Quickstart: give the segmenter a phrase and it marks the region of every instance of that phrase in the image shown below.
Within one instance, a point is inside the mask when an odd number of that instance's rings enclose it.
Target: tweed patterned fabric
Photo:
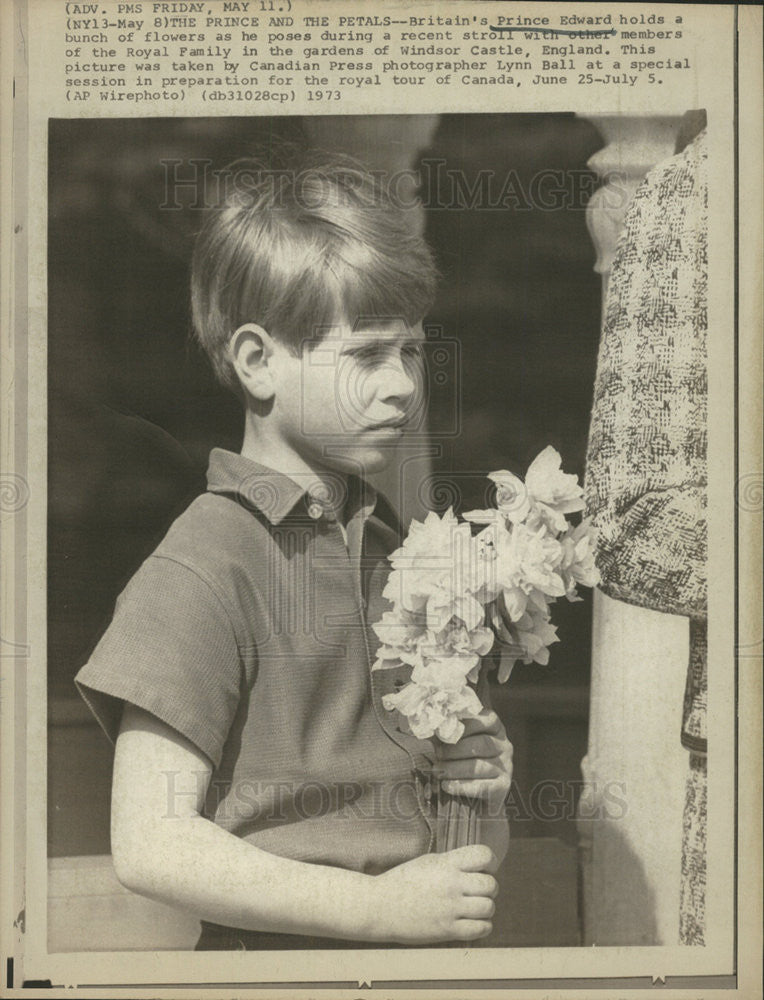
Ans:
[[[605,594],[628,603],[690,618],[691,649],[683,713],[682,743],[692,751],[684,814],[680,932],[681,943],[703,944],[706,849],[706,619],[707,253],[707,169],[705,130],[680,153],[649,172],[630,206],[614,260],[605,308],[588,448],[585,487],[587,511],[598,531],[597,561]]]
[[[652,171],[635,194],[613,262],[600,347],[588,448],[585,485],[586,504],[598,531],[598,564],[603,578],[602,589],[613,598],[670,613],[704,617],[706,605],[706,530],[705,507],[707,398],[706,387],[707,202],[705,132],[682,153]]]
[[[681,742],[687,749],[697,754],[707,754],[706,720],[707,716],[707,623],[700,619],[690,619],[690,650],[689,667],[685,691]]]
[[[707,812],[707,760],[705,756],[691,753],[689,771],[686,783],[683,823],[683,844],[681,868],[680,922],[679,935],[681,944],[704,945],[706,872],[706,832],[705,823]]]

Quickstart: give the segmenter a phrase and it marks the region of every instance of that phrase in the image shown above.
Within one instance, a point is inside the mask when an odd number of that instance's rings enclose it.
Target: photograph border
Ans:
[[[38,946],[46,931],[38,900],[30,922],[24,908],[41,883],[33,859],[39,854],[40,832],[46,829],[45,794],[40,795],[39,773],[45,774],[45,711],[40,712],[39,679],[25,673],[28,636],[45,645],[36,622],[27,618],[27,599],[46,577],[44,552],[26,552],[29,536],[45,532],[45,507],[34,499],[45,494],[45,463],[32,464],[26,436],[45,434],[44,414],[33,413],[27,396],[27,357],[37,379],[35,394],[44,393],[44,359],[39,341],[27,344],[27,330],[45,328],[45,318],[34,303],[27,322],[27,251],[46,226],[30,209],[26,161],[28,122],[25,120],[27,5],[19,0],[2,8],[2,80],[7,82],[11,43],[16,97],[9,117],[7,102],[2,103],[2,327],[15,335],[3,339],[3,370],[12,372],[12,391],[2,400],[2,771],[0,773],[3,872],[12,872],[14,891],[2,893],[3,958],[6,992],[43,983],[46,969],[55,969],[54,990],[75,982],[84,958],[93,971],[88,994],[107,985],[100,977],[117,956],[146,959],[151,986],[130,989],[129,996],[157,996],[173,964],[189,964],[190,953],[48,953]],[[735,77],[735,445],[733,458],[737,503],[734,506],[735,579],[732,581],[736,659],[735,705],[736,824],[735,967],[731,975],[674,976],[661,973],[671,952],[687,956],[687,949],[607,948],[623,977],[584,975],[584,966],[592,961],[588,949],[548,949],[564,952],[572,977],[551,979],[491,979],[461,975],[457,980],[387,980],[376,974],[392,965],[401,966],[401,951],[325,952],[321,962],[311,953],[300,969],[320,977],[285,981],[279,977],[245,991],[248,996],[291,990],[290,996],[314,995],[311,990],[332,991],[334,996],[358,996],[358,987],[387,995],[436,987],[444,995],[455,989],[462,998],[492,990],[565,990],[565,996],[585,988],[588,982],[599,989],[649,989],[657,979],[672,991],[740,990],[754,983],[760,954],[761,867],[756,865],[761,844],[761,821],[756,804],[761,793],[760,721],[761,674],[747,668],[761,657],[760,582],[752,552],[761,551],[757,508],[744,508],[737,494],[745,476],[758,476],[758,515],[761,511],[760,441],[754,429],[761,414],[761,284],[756,262],[761,260],[761,58],[753,41],[761,33],[761,8],[735,8],[739,53]],[[421,959],[434,958],[439,967],[457,966],[445,958],[452,951],[467,973],[470,965],[484,966],[509,951],[520,961],[523,952],[539,955],[544,949],[475,949],[470,955],[456,955],[457,949],[435,952],[422,948]],[[262,956],[205,956],[210,964],[223,962],[245,976],[195,983],[207,991],[249,981],[244,966],[262,963]],[[652,977],[633,972],[632,952],[654,964]],[[327,967],[363,972],[337,981],[320,978]],[[295,955],[285,951],[272,967],[294,974]],[[14,234],[7,225],[9,215],[14,219]],[[22,794],[28,778],[31,795]],[[184,996],[183,986],[169,995]]]

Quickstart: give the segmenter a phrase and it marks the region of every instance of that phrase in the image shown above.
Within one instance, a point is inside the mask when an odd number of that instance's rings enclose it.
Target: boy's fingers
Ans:
[[[492,898],[481,896],[464,896],[460,902],[460,916],[464,918],[481,919],[490,919],[494,915],[496,907]]]
[[[492,923],[488,920],[460,919],[455,922],[455,938],[462,940],[472,940],[477,938],[486,937],[493,930]]]
[[[505,797],[509,787],[508,783],[501,783],[499,777],[464,780],[442,780],[441,785],[448,794],[462,796],[466,798],[489,799],[500,794]]]
[[[461,760],[451,760],[434,770],[433,774],[441,780],[491,779],[499,776],[503,771],[489,760],[472,758]]]
[[[446,745],[441,749],[439,756],[440,761],[467,758],[487,758],[500,756],[504,748],[498,740],[487,734],[476,734],[468,737],[463,736],[456,744]]]
[[[462,871],[471,872],[483,872],[493,864],[496,860],[492,850],[484,844],[474,844],[455,849],[446,853],[444,856],[455,862]]]
[[[462,740],[467,736],[479,733],[484,733],[490,735],[497,735],[502,731],[503,727],[501,721],[496,713],[492,710],[484,710],[476,716],[465,719],[463,721],[465,728],[464,732],[462,736]]]
[[[482,872],[471,872],[465,876],[463,890],[464,895],[473,896],[484,896],[495,899],[498,894],[499,888],[498,881],[492,875]]]

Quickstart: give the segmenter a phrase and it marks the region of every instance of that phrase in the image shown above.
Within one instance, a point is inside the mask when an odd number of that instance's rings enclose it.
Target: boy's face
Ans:
[[[316,342],[306,344],[301,357],[281,356],[273,412],[280,435],[287,445],[309,464],[346,471],[375,472],[388,464],[407,424],[415,417],[421,417],[424,400],[424,372],[420,345],[424,338],[421,323],[412,328],[402,319],[373,321],[358,329],[344,322],[335,326]]]

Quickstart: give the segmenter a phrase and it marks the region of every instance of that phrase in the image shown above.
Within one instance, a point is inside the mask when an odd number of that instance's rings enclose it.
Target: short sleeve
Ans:
[[[154,555],[143,564],[118,599],[112,622],[87,663],[74,678],[78,689],[111,741],[116,741],[124,701],[149,712],[187,738],[218,767],[224,745],[240,701],[243,672],[235,631],[227,612],[212,586],[190,567],[166,557]]]

